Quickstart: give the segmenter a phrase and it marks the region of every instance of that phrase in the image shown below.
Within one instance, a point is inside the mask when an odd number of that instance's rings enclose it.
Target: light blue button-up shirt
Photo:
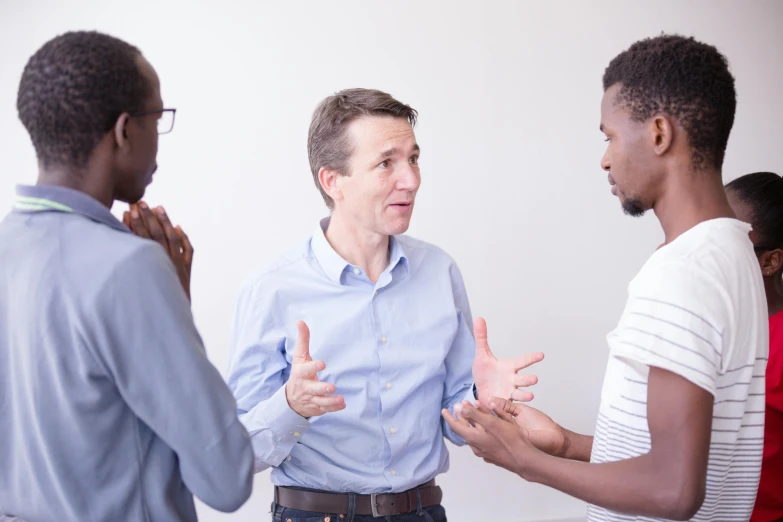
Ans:
[[[276,485],[365,494],[403,491],[421,484],[448,470],[449,461],[444,436],[456,444],[464,443],[441,418],[441,408],[451,409],[459,400],[473,400],[472,364],[475,352],[470,309],[462,277],[454,261],[439,248],[403,235],[390,238],[390,263],[374,285],[361,268],[349,264],[334,251],[323,234],[329,220],[324,220],[310,240],[249,278],[239,293],[233,326],[228,383],[237,400],[240,419],[250,433],[258,471],[274,466],[271,478]],[[345,396],[346,409],[305,420],[289,408],[284,391],[296,341],[296,321],[302,319],[311,330],[310,351],[313,360],[323,360],[327,366],[318,379],[335,385],[337,394]]]
[[[249,437],[236,416],[236,403],[217,370],[210,364],[192,318],[190,306],[170,260],[158,244],[135,236],[100,203],[80,192],[60,187],[19,187],[15,210],[0,223],[0,480],[0,513],[30,521],[148,522],[197,520],[193,494],[216,509],[229,511],[237,508],[251,495],[253,456]]]

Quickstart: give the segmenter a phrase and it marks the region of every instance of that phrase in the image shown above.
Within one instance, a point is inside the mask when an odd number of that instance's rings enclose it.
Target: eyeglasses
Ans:
[[[157,130],[159,135],[169,133],[173,128],[177,109],[171,108],[169,109],[165,109],[144,111],[129,113],[129,115],[133,117],[154,114],[161,114],[157,121]]]

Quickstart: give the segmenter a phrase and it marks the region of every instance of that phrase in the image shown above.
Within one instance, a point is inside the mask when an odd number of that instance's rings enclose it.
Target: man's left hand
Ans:
[[[518,372],[544,359],[544,354],[540,352],[531,353],[512,359],[498,360],[491,351],[487,339],[487,326],[484,318],[477,318],[474,323],[474,334],[476,342],[476,353],[473,365],[473,378],[476,385],[479,400],[484,406],[488,406],[491,398],[496,397],[522,402],[533,400],[533,393],[519,389],[537,384],[538,380],[535,375],[519,375]]]

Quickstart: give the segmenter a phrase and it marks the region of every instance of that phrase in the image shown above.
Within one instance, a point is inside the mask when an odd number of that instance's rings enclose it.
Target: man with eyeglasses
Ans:
[[[192,318],[187,291],[192,250],[186,236],[159,210],[155,220],[149,208],[135,209],[129,219],[149,221],[148,230],[166,237],[167,252],[154,242],[137,237],[109,212],[114,201],[139,202],[156,169],[158,134],[172,130],[174,110],[163,108],[157,74],[134,46],[97,32],[69,32],[50,40],[32,56],[22,74],[17,101],[19,117],[30,134],[40,166],[37,185],[18,187],[16,207],[0,224],[0,417],[0,519],[5,515],[31,521],[197,520],[193,494],[218,511],[235,511],[250,497],[254,457],[247,432],[236,417],[236,403],[217,370],[209,362]]]

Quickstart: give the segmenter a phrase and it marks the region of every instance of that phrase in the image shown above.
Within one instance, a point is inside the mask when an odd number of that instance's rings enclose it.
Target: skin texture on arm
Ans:
[[[447,421],[454,431],[465,439],[477,455],[489,462],[505,468],[528,480],[549,486],[589,503],[626,514],[686,520],[696,513],[704,501],[712,419],[713,395],[674,373],[652,367],[650,371],[648,394],[648,421],[650,430],[651,450],[645,455],[615,462],[592,464],[549,455],[536,448],[515,418],[496,405],[497,417],[487,410],[474,408],[464,403],[456,419],[444,411]]]

